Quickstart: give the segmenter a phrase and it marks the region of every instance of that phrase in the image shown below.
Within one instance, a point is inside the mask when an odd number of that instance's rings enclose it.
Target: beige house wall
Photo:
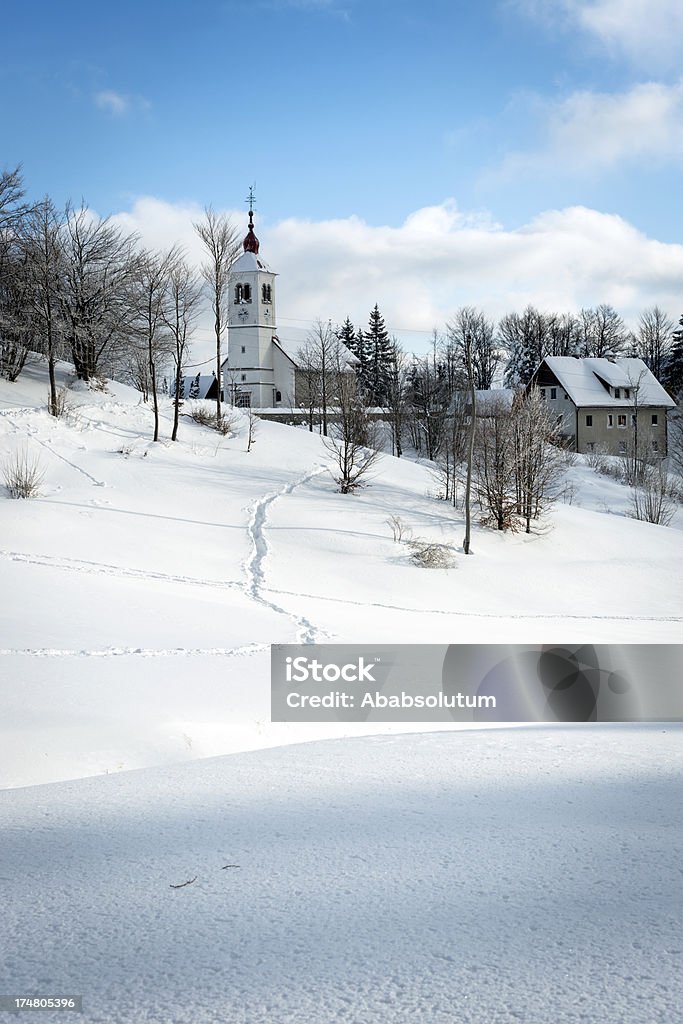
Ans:
[[[666,409],[659,407],[650,407],[642,406],[635,412],[633,407],[586,407],[578,410],[576,449],[580,454],[591,450],[590,446],[613,455],[621,454],[625,446],[625,451],[633,451],[637,436],[638,446],[643,452],[663,457],[667,454]],[[626,416],[626,426],[619,426],[619,416]],[[587,424],[587,417],[592,417],[592,427]],[[633,420],[637,415],[637,428]],[[611,415],[613,426],[608,424]],[[656,416],[656,423],[651,422]]]

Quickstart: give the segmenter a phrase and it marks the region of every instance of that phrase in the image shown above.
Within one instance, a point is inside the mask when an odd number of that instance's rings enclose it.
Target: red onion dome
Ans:
[[[243,247],[245,252],[251,252],[258,255],[259,249],[259,241],[254,232],[252,211],[249,211],[249,217],[250,219],[248,232],[243,241]]]

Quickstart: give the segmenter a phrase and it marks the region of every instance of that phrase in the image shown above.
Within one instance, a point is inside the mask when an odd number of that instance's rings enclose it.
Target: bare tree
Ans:
[[[174,366],[174,394],[173,398],[174,416],[171,440],[177,441],[180,407],[182,399],[183,365],[189,354],[189,341],[199,313],[199,305],[201,297],[201,286],[197,274],[188,265],[179,253],[178,258],[170,268],[167,289],[167,301],[162,313],[165,324],[170,333],[173,343],[172,353]]]
[[[210,206],[205,209],[204,219],[194,224],[194,228],[204,247],[208,257],[200,270],[208,288],[214,319],[214,326],[216,342],[216,370],[217,386],[216,409],[216,422],[221,423],[222,357],[222,338],[227,322],[227,314],[226,307],[229,271],[239,251],[239,243],[236,229],[226,214],[217,214]]]
[[[58,400],[55,375],[55,363],[60,356],[63,337],[63,326],[59,311],[60,276],[62,267],[60,237],[63,226],[63,218],[47,195],[33,209],[27,217],[23,226],[22,241],[26,252],[31,284],[31,301],[33,310],[42,339],[42,347],[47,359],[50,390],[48,407],[51,414],[57,416],[63,403]]]
[[[512,423],[515,436],[515,448],[518,501],[518,509],[524,522],[526,533],[530,533],[532,520],[538,519],[557,495],[559,481],[564,469],[562,452],[559,446],[560,429],[546,402],[541,397],[539,389],[534,387],[529,392],[519,396],[513,406]]]
[[[486,416],[480,417],[473,457],[473,478],[477,496],[483,510],[482,521],[502,531],[515,526],[518,509],[518,499],[516,475],[515,441],[511,407],[502,397],[488,404]]]
[[[392,453],[400,458],[403,453],[403,439],[407,410],[407,365],[405,354],[396,338],[391,339],[391,359],[387,368],[386,383],[386,396],[385,407],[388,413],[392,444]]]
[[[0,172],[0,374],[11,381],[16,380],[24,366],[33,340],[33,323],[31,304],[30,278],[26,254],[21,245],[22,226],[29,212],[29,206],[23,200],[25,194],[20,167]]]
[[[493,322],[488,320],[482,311],[467,306],[459,308],[447,325],[447,336],[455,348],[459,372],[455,387],[460,386],[464,375],[468,384],[473,379],[475,389],[486,390],[491,388],[498,367],[502,359],[502,353],[497,340]]]
[[[671,349],[674,326],[673,321],[656,305],[646,310],[640,315],[635,345],[635,354],[641,358],[656,377],[661,380],[666,363]]]
[[[311,400],[314,396],[319,406],[321,417],[323,435],[328,436],[328,412],[330,403],[334,404],[336,400],[336,390],[339,367],[343,361],[342,356],[343,349],[337,332],[333,329],[330,321],[324,322],[318,319],[308,335],[305,343],[299,354],[299,366],[305,370],[308,387],[307,403],[309,410],[313,409]],[[308,424],[312,430],[312,421]]]
[[[142,254],[138,267],[140,333],[146,350],[149,376],[149,388],[152,398],[154,414],[154,430],[153,439],[156,443],[159,439],[159,407],[157,377],[160,360],[171,353],[173,346],[173,335],[168,326],[168,287],[171,276],[179,260],[179,250],[175,247],[164,254],[146,252]]]
[[[584,357],[596,357],[603,358],[616,356],[622,352],[626,344],[628,336],[623,320],[612,306],[607,304],[602,304],[593,309],[582,309],[580,316],[580,355]]]
[[[336,479],[342,494],[349,494],[359,487],[379,456],[377,424],[371,418],[358,384],[355,374],[340,361],[337,366],[337,401],[335,422],[331,423],[328,436],[323,439],[325,446],[334,458],[337,470]]]
[[[407,373],[407,397],[409,416],[409,427],[414,447],[432,461],[437,458],[443,444],[449,412],[450,398],[448,386],[443,367],[439,360],[440,340],[435,336],[431,355],[415,358]]]
[[[676,506],[673,489],[663,462],[659,460],[658,464],[646,466],[637,484],[631,490],[631,514],[636,519],[659,525],[667,526],[671,521],[675,512]]]
[[[59,296],[60,314],[64,324],[65,337],[78,378],[87,381],[98,375],[102,358],[106,354],[111,357],[115,348],[123,346],[130,338],[137,313],[134,292],[134,285],[140,259],[135,250],[136,236],[124,234],[108,220],[97,219],[84,205],[77,210],[67,204],[63,228],[60,233],[61,265]]]

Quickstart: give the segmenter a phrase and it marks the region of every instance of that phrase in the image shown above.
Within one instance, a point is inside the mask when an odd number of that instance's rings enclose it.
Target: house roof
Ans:
[[[632,357],[623,357],[613,361],[603,358],[579,358],[568,356],[547,356],[543,362],[550,369],[576,406],[608,406],[633,407],[636,388],[638,405],[674,408],[674,402],[641,359]],[[631,398],[615,398],[605,385],[614,388],[626,388],[631,390]]]
[[[205,399],[213,384],[215,384],[216,378],[215,374],[200,374],[199,379],[198,392],[195,397],[199,399]],[[186,400],[190,397],[190,391],[197,379],[197,375],[190,375],[182,377],[183,387],[183,395]],[[175,382],[171,381],[171,393],[173,396],[175,389]]]

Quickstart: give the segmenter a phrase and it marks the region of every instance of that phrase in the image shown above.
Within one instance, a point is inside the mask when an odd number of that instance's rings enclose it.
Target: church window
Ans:
[[[251,286],[248,284],[243,284],[243,296],[245,302],[251,302]]]
[[[241,380],[242,382],[246,382],[247,378],[247,375],[245,374],[241,374]]]
[[[246,353],[246,346],[242,345],[244,346],[241,346],[241,353],[244,354]]]
[[[271,285],[267,284],[262,284],[262,301],[265,303],[270,303],[272,300],[272,292]]]
[[[236,284],[235,289],[234,300],[236,304],[241,302],[243,297],[243,288],[242,284]]]

